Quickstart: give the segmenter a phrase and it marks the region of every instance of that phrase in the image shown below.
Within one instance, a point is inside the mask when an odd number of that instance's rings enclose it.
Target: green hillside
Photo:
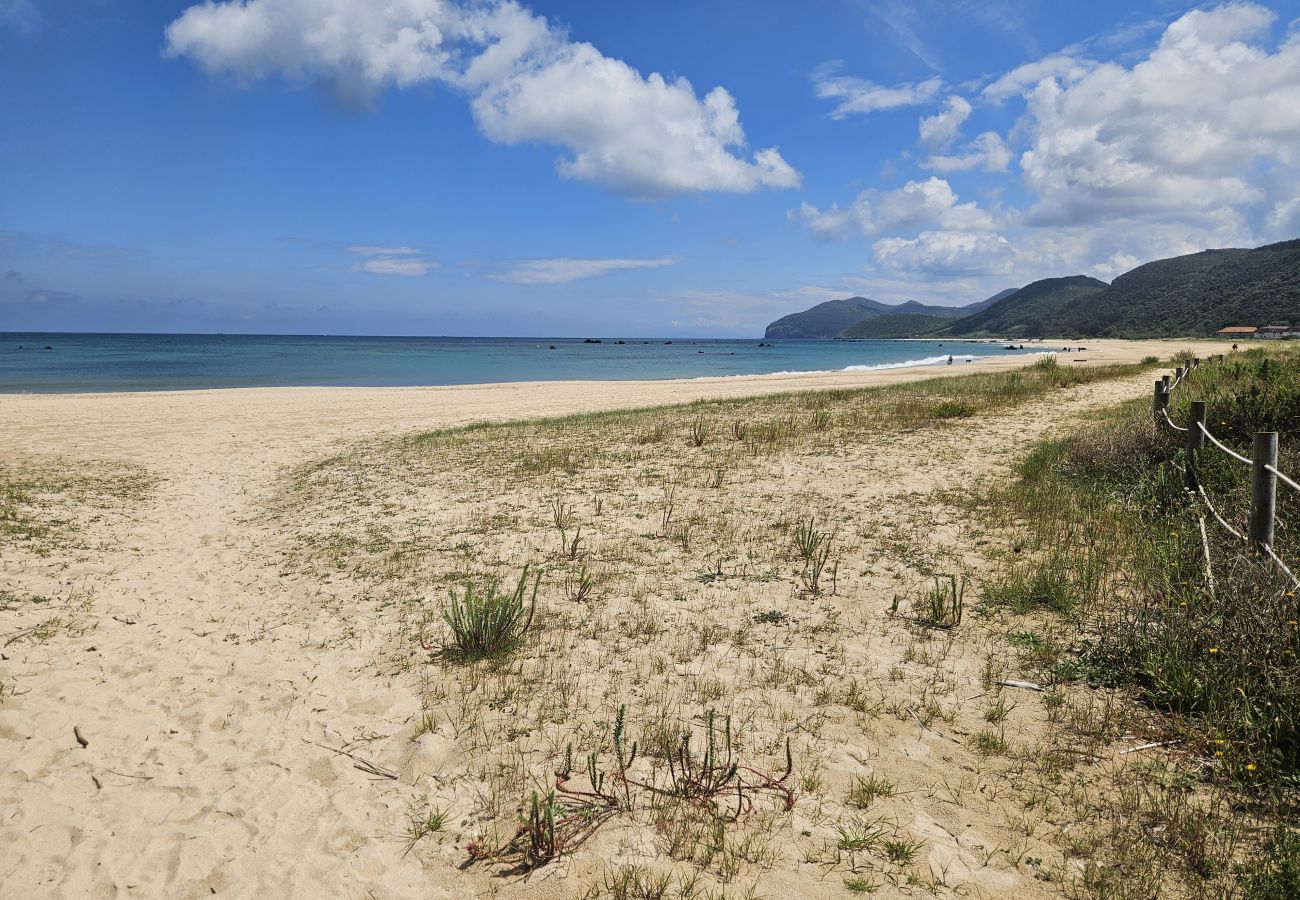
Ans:
[[[910,337],[994,337],[1013,338],[1154,337],[1207,336],[1228,325],[1300,324],[1300,239],[1252,249],[1218,249],[1150,262],[1116,278],[1111,285],[1085,275],[1045,279],[962,308],[928,306],[913,302],[894,306],[860,297],[831,301],[785,317],[769,325],[765,337],[875,339]]]
[[[983,311],[963,318],[935,332],[935,336],[989,336],[1030,338],[1061,335],[1059,320],[1062,310],[1074,304],[1082,304],[1107,289],[1106,283],[1085,275],[1039,280],[996,302]]]
[[[827,339],[839,337],[847,330],[875,318],[905,315],[929,316],[948,321],[979,311],[1015,290],[1009,289],[984,300],[964,307],[931,306],[911,300],[901,304],[888,304],[862,297],[855,297],[824,302],[806,310],[785,316],[766,327],[765,338],[808,339]]]
[[[1300,239],[1248,250],[1236,249],[1214,250],[1148,263],[1118,277],[1106,291],[1068,304],[1059,312],[1057,332],[1063,336],[1155,337],[1160,336],[1209,335],[1226,325],[1300,324]]]
[[[888,339],[924,336],[952,323],[952,318],[920,313],[896,313],[876,316],[862,321],[841,332],[840,337],[844,339]]]
[[[765,339],[778,339],[833,338],[846,329],[865,319],[881,315],[884,305],[861,296],[824,302],[806,310],[788,315],[768,325],[765,334]]]

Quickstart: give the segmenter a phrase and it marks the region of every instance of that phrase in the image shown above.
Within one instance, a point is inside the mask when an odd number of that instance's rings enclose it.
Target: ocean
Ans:
[[[999,343],[959,341],[835,341],[732,339],[616,339],[389,337],[34,333],[0,333],[0,393],[27,393],[146,391],[266,386],[420,386],[548,380],[639,380],[804,372],[855,371],[924,364],[944,364],[951,353],[959,362],[967,357],[1034,352],[1006,349]]]

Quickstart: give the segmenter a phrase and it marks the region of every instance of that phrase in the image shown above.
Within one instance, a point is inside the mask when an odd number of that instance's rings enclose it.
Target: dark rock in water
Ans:
[[[53,346],[47,345],[42,348],[45,350],[53,350]]]
[[[670,341],[666,341],[665,340],[664,345],[670,345],[674,342]]]
[[[599,344],[604,342],[600,339],[591,339],[589,338],[584,340],[584,343],[589,344]]]
[[[555,350],[557,349],[555,345],[549,345],[548,348],[550,350]]]
[[[616,343],[619,345],[624,345],[626,342],[623,340],[618,340]]]

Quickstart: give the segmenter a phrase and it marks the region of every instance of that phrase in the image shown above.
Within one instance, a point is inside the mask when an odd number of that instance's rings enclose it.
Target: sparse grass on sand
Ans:
[[[61,635],[80,636],[95,628],[93,587],[83,578],[68,579],[65,572],[73,562],[90,558],[112,540],[108,535],[149,497],[155,481],[143,468],[115,462],[25,456],[0,460],[0,561],[7,571],[21,575],[0,579],[0,649],[20,642],[47,643]],[[0,674],[0,702],[17,688]]]
[[[1073,830],[1062,804],[1104,796],[1101,752],[1119,732],[1079,745],[1074,724],[1095,700],[1061,689],[1012,697],[1003,682],[1023,670],[1001,614],[975,616],[995,539],[974,540],[963,506],[942,494],[1008,469],[1015,448],[1103,388],[1098,397],[1134,395],[1151,366],[1072,367],[1045,360],[1021,370],[863,389],[823,391],[506,424],[486,424],[359,443],[289,472],[271,515],[288,534],[283,566],[325,581],[343,575],[361,590],[369,626],[384,629],[377,668],[405,674],[419,695],[421,711],[406,737],[454,746],[457,764],[440,766],[426,807],[441,811],[438,832],[463,849],[460,872],[440,840],[407,840],[439,882],[564,869],[589,896],[746,896],[774,883],[804,892],[989,890],[1008,883],[1049,897],[1080,884],[1077,849],[1093,838]],[[515,583],[525,563],[543,576],[529,627],[513,630],[509,651],[477,660],[436,651],[457,641],[446,617],[470,584]]]
[[[141,468],[116,462],[51,458],[32,455],[0,460],[0,545],[16,551],[48,557],[55,550],[68,551],[87,524],[105,516],[111,516],[143,501],[154,486],[154,479]]]

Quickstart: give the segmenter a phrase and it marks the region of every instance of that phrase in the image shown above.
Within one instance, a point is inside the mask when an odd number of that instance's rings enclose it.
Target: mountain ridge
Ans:
[[[910,315],[926,315],[946,322],[980,311],[1016,289],[1007,289],[989,298],[961,307],[948,307],[923,304],[913,300],[898,304],[889,304],[859,296],[825,301],[805,310],[787,315],[767,325],[764,339],[834,339],[853,326],[881,316]]]
[[[928,307],[913,301],[892,305],[856,297],[857,307],[838,307],[839,319],[814,317],[800,337],[840,337],[846,339],[883,339],[905,337],[1081,338],[1086,337],[1144,338],[1210,335],[1226,325],[1300,324],[1300,238],[1252,248],[1220,248],[1147,262],[1115,278],[1111,284],[1085,275],[1046,278],[963,307]],[[829,301],[803,313],[793,313],[768,326],[767,338],[787,336],[773,332],[773,327],[791,320],[799,331],[805,314],[838,301]]]

